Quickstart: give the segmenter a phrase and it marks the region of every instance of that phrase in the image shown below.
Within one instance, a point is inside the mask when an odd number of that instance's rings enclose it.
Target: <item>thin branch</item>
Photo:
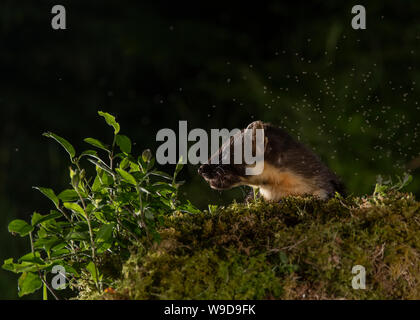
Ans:
[[[35,264],[39,277],[43,283],[47,288],[56,300],[60,300],[56,295],[53,290],[49,285],[42,275],[40,270],[39,269],[37,264]],[[31,248],[32,253],[34,256],[35,259],[34,243],[33,242],[32,232],[29,233],[30,238]]]

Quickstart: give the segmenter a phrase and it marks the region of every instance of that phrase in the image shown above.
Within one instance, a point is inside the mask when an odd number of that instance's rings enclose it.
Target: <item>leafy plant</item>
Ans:
[[[397,175],[397,182],[393,182],[391,176],[385,181],[381,175],[377,176],[377,180],[373,194],[372,199],[375,204],[379,204],[386,195],[390,192],[400,191],[406,187],[411,183],[413,179],[411,175],[405,173],[402,178]]]
[[[70,187],[57,194],[52,189],[43,187],[33,187],[50,199],[54,207],[48,214],[33,213],[30,223],[19,219],[10,222],[8,228],[11,233],[30,238],[31,251],[14,262],[13,257],[4,261],[3,268],[21,275],[18,281],[20,297],[33,292],[43,287],[44,298],[47,298],[47,289],[57,299],[57,295],[47,280],[47,275],[55,266],[59,265],[65,268],[67,279],[72,289],[77,280],[86,275],[98,292],[102,292],[105,285],[109,285],[108,280],[102,269],[102,263],[106,255],[110,254],[123,260],[128,258],[130,246],[134,244],[148,247],[161,239],[157,229],[163,221],[163,217],[177,211],[194,213],[199,211],[188,202],[182,203],[177,199],[177,190],[180,184],[175,180],[182,167],[181,160],[177,165],[173,177],[154,168],[155,161],[150,150],[146,150],[137,158],[131,154],[131,140],[126,136],[120,134],[120,126],[111,114],[98,112],[115,131],[111,147],[95,138],[87,138],[83,141],[100,150],[87,150],[77,155],[74,147],[65,139],[51,132],[44,133],[44,136],[54,139],[66,150],[72,163],[69,169]],[[93,165],[94,170],[85,169],[82,164]]]

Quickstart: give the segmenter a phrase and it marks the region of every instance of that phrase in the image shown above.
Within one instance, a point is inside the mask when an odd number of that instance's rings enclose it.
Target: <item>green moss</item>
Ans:
[[[148,299],[152,298],[169,299],[242,299],[251,298],[260,299],[265,297],[269,293],[280,297],[282,286],[276,277],[276,273],[266,260],[265,254],[249,256],[237,253],[235,248],[227,248],[221,254],[217,247],[209,249],[204,249],[191,255],[179,256],[173,256],[166,253],[158,252],[142,257],[136,256],[127,262],[122,294],[132,299]]]
[[[79,298],[122,299],[300,299],[420,299],[420,204],[409,194],[391,192],[386,197],[336,198],[323,202],[312,198],[290,197],[277,204],[260,201],[248,204],[233,204],[228,207],[192,215],[179,213],[166,219],[164,227],[159,230],[162,241],[147,250],[140,246],[133,249],[132,255],[123,265],[122,272],[112,280],[114,291],[100,295],[94,294],[85,286]],[[366,268],[366,290],[356,290],[352,288],[352,268],[357,264]]]

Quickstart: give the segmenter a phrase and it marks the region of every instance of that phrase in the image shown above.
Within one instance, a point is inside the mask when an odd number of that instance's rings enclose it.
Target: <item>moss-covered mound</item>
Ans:
[[[420,299],[420,204],[410,194],[392,193],[385,198],[377,197],[343,199],[337,198],[324,202],[310,198],[290,197],[278,204],[259,201],[248,204],[233,204],[228,207],[197,214],[180,214],[167,218],[164,228],[160,230],[162,241],[148,250],[139,245],[125,264],[113,286],[100,295],[86,288],[80,294],[79,298],[124,299]],[[362,265],[366,271],[366,289],[352,289],[352,268],[356,265]]]

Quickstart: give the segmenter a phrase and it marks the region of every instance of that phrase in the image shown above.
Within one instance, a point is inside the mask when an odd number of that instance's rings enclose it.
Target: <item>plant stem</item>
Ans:
[[[141,193],[141,191],[138,185],[136,187],[139,197],[140,207],[140,215],[141,221],[145,229],[147,238],[149,243],[150,243],[150,237],[147,225],[146,226],[145,216],[143,208],[142,198]]]
[[[99,292],[101,292],[101,290],[98,281],[98,272],[96,262],[96,254],[95,245],[94,241],[92,228],[91,226],[90,217],[87,212],[86,206],[84,200],[76,186],[76,188],[75,189],[81,201],[86,218],[88,226],[91,244],[92,260],[93,260],[95,275],[95,284]]]
[[[112,171],[113,169],[113,159],[114,149],[116,141],[116,137],[114,136],[113,142],[112,144],[111,151],[109,155],[110,163],[110,167]]]

